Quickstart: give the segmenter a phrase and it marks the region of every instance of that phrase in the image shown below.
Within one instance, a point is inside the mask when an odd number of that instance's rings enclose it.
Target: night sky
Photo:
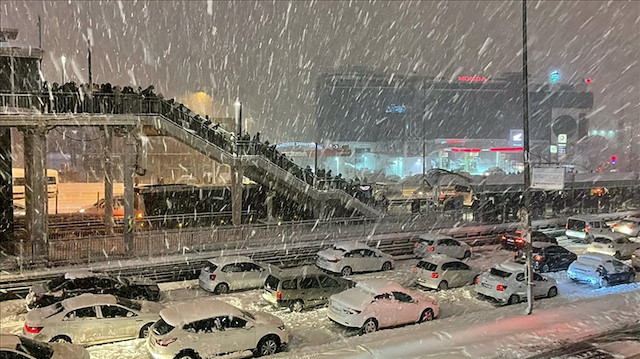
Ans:
[[[315,79],[318,73],[346,66],[363,66],[401,74],[415,74],[453,79],[458,75],[499,76],[502,72],[521,71],[521,3],[517,1],[478,2],[474,1],[370,2],[325,1],[299,2],[241,1],[237,2],[105,1],[1,1],[2,27],[19,27],[19,42],[37,45],[37,15],[43,18],[44,77],[51,82],[61,80],[61,56],[67,56],[67,77],[77,82],[87,82],[85,39],[88,33],[92,40],[94,82],[109,82],[121,85],[135,84],[145,87],[151,84],[168,98],[198,91],[213,92],[217,101],[223,105],[240,97],[249,116],[258,119],[258,126],[272,139],[304,140],[313,135]],[[582,83],[587,76],[594,81],[588,87],[595,93],[594,122],[604,123],[620,118],[619,108],[626,106],[623,115],[636,122],[640,111],[640,1],[530,1],[529,6],[529,69],[533,83],[546,81],[550,70],[557,69],[562,73],[561,83]]]

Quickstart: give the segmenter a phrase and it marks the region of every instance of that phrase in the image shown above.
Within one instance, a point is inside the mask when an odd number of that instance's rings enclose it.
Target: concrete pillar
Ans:
[[[231,168],[231,195],[232,217],[232,222],[234,226],[238,226],[242,224],[241,220],[242,208],[242,183],[244,175],[244,170],[242,166],[236,166]]]
[[[273,201],[275,194],[273,191],[268,191],[265,203],[266,204],[267,214],[267,222],[272,222],[273,220]]]
[[[124,231],[125,249],[128,253],[133,250],[133,245],[135,225],[134,208],[134,171],[136,151],[135,140],[131,129],[124,134],[124,144],[122,153],[123,159],[124,204]]]
[[[105,215],[104,219],[107,235],[113,235],[114,231],[113,210],[113,170],[112,159],[113,137],[113,130],[109,127],[105,127],[104,165],[105,191]]]
[[[0,250],[4,251],[8,253],[19,254],[12,245],[14,240],[13,213],[13,191],[12,180],[11,135],[11,131],[9,127],[0,128]]]
[[[39,127],[31,127],[24,130],[24,151],[25,173],[25,193],[27,230],[33,247],[33,254],[36,256],[46,256],[48,252],[48,206],[47,187],[46,164],[46,129]]]

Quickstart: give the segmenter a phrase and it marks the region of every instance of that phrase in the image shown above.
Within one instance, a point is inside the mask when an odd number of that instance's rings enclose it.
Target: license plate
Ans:
[[[486,288],[492,288],[492,286],[486,283],[482,283],[481,285]]]

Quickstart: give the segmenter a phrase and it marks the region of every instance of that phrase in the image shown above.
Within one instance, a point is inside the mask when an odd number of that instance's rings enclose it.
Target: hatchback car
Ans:
[[[577,255],[560,246],[545,242],[534,242],[532,245],[532,263],[535,271],[542,273],[561,271],[566,270],[572,262],[576,260]],[[526,250],[520,250],[515,253],[515,262],[523,264],[526,263]]]
[[[569,217],[565,225],[565,233],[568,238],[577,242],[590,243],[596,234],[601,234],[610,233],[612,230],[603,220],[597,217],[587,216],[583,216],[579,217]]]
[[[393,257],[377,249],[372,248],[364,244],[353,242],[335,244],[331,248],[317,252],[318,258],[316,264],[321,269],[334,273],[339,273],[343,276],[348,276],[355,272],[387,271],[393,268],[394,262]]]
[[[578,257],[569,267],[567,271],[567,277],[573,280],[600,287],[604,287],[614,285],[634,282],[636,273],[634,269],[611,256],[600,253],[588,253]]]
[[[611,232],[607,234],[598,234],[594,236],[593,240],[586,250],[589,252],[601,253],[610,255],[618,259],[623,259],[630,258],[632,254],[635,250],[640,249],[640,243],[630,241],[624,234],[620,233]]]
[[[143,278],[133,278],[117,277],[104,274],[89,272],[70,272],[62,276],[57,277],[45,283],[39,283],[32,286],[26,298],[26,305],[29,310],[34,308],[47,306],[65,299],[87,293],[100,294],[110,294],[121,297],[131,299],[158,301],[160,294],[160,290],[156,283],[150,280]]]
[[[217,294],[225,294],[232,290],[241,290],[261,288],[265,280],[269,274],[280,272],[279,268],[266,264],[257,263],[247,257],[241,256],[235,256],[233,257],[223,257],[210,259],[202,270],[199,279],[199,283],[200,287],[210,292]]]
[[[433,254],[441,254],[458,259],[465,259],[471,257],[472,251],[473,249],[467,244],[461,241],[456,240],[448,236],[427,234],[419,235],[418,241],[414,245],[414,254],[419,257],[424,257]]]
[[[258,356],[274,354],[287,345],[289,336],[284,324],[279,318],[263,312],[253,312],[242,310],[222,301],[207,299],[178,304],[164,309],[160,312],[161,319],[153,325],[147,344],[148,350],[153,358],[160,359],[172,359],[176,358],[185,359],[207,358],[223,354],[253,352]]]
[[[502,304],[516,304],[526,298],[526,294],[527,286],[525,274],[525,266],[515,263],[503,263],[497,265],[479,276],[476,280],[475,290],[477,294],[483,297],[490,298]],[[546,277],[534,272],[532,290],[535,298],[548,297],[553,297],[557,295],[557,284],[554,279]]]
[[[159,303],[130,300],[109,295],[86,294],[67,299],[47,307],[37,308],[27,314],[23,331],[24,335],[30,338],[41,341],[62,342],[74,343],[87,345],[146,337],[152,324],[159,319],[159,313],[162,307]]]
[[[612,227],[613,231],[625,234],[631,237],[638,237],[640,229],[640,218],[630,217],[622,220],[616,223]]]
[[[292,311],[298,312],[306,308],[318,306],[327,304],[330,296],[355,286],[355,283],[346,279],[334,277],[327,274],[314,267],[308,266],[285,270],[279,274],[272,274],[267,277],[264,286],[263,298],[277,307],[288,307]]]
[[[433,255],[418,262],[414,270],[416,274],[416,282],[420,287],[442,290],[447,290],[448,288],[459,287],[471,284],[474,284],[474,280],[480,272],[475,270],[465,263],[450,257],[442,255]]]
[[[0,334],[0,358],[7,359],[90,359],[89,353],[81,346],[65,343],[45,343],[14,335],[4,334]]]

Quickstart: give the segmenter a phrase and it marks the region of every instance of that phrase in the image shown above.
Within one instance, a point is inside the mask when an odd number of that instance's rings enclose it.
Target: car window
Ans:
[[[524,273],[518,273],[516,276],[516,280],[520,282],[524,281],[525,278]]]
[[[600,227],[600,222],[598,221],[596,221],[592,223],[592,227],[594,228],[598,228],[598,230],[601,226]]]
[[[190,323],[183,326],[183,330],[192,333],[200,333],[198,334],[207,333],[212,333],[214,326],[214,319],[209,318]],[[221,326],[219,318],[214,318],[218,320],[219,327],[221,328]]]
[[[613,260],[612,262],[614,270],[617,272],[623,272],[627,271],[627,266],[623,263],[617,260]]]
[[[511,272],[507,272],[499,269],[497,268],[491,268],[490,273],[492,275],[497,276],[503,278],[507,278],[511,276],[512,274]]]
[[[364,249],[363,252],[364,256],[367,257],[378,257],[378,254],[374,251],[366,249]]]
[[[97,317],[95,307],[91,306],[92,307],[81,308],[74,311],[70,312],[66,314],[64,320],[72,320],[81,319],[85,320],[96,319]]]
[[[449,239],[449,245],[454,246],[460,246],[460,243],[458,241],[451,239]]]
[[[394,292],[396,291],[392,292],[395,298],[396,299],[401,302],[406,303],[411,303],[413,300],[413,298],[409,295],[405,293],[399,292]]]
[[[231,318],[229,321],[229,328],[243,328],[246,326],[247,322],[247,321],[241,318],[237,317],[231,317]]]
[[[337,280],[334,279],[329,277],[330,276],[321,275],[320,277],[319,275],[319,280],[322,287],[325,288],[339,287],[340,286]]]
[[[103,305],[101,308],[102,317],[107,319],[116,318],[128,318],[138,316],[134,312],[118,306],[107,305]]]
[[[120,305],[130,309],[136,310],[140,310],[142,306],[141,305],[138,301],[128,299],[120,297],[116,297],[116,303]]]
[[[535,280],[533,281],[542,281],[545,279],[542,276],[537,273],[534,273],[533,279]]]
[[[442,270],[456,270],[457,268],[455,262],[447,262],[449,263],[444,263],[442,266]]]
[[[569,219],[567,223],[567,228],[568,230],[579,231],[584,231],[586,226],[584,221],[575,219]]]
[[[425,261],[421,261],[417,263],[417,268],[420,268],[429,271],[436,271],[437,267],[437,265],[436,264]]]
[[[310,277],[304,278],[300,280],[300,289],[313,289],[318,288],[320,287],[317,278],[314,276]]]
[[[251,271],[255,272],[257,271],[261,271],[262,269],[261,267],[254,263],[250,263],[246,262],[248,263],[243,263],[244,270],[247,271]]]
[[[421,239],[418,241],[423,244],[429,246],[431,246],[435,243],[434,242],[433,240]]]
[[[619,238],[617,241],[618,244],[627,244],[631,242],[626,238]]]
[[[175,327],[167,323],[161,318],[160,320],[156,322],[153,326],[153,332],[157,335],[164,335],[172,331]]]
[[[233,273],[242,272],[242,267],[240,263],[232,263],[234,264],[229,264],[223,267],[222,272],[229,273]]]
[[[297,282],[294,278],[294,280],[287,280],[283,281],[282,285],[282,289],[285,290],[293,290],[297,289]]]
[[[350,252],[349,252],[345,254],[345,257],[358,258],[362,258],[363,256],[362,251],[360,250],[355,250]]]
[[[280,279],[272,275],[269,275],[265,281],[265,287],[272,290],[276,290],[278,289],[278,285],[280,281]],[[284,284],[283,282],[283,286],[284,288]],[[291,288],[287,288],[285,289],[289,289]]]
[[[390,300],[392,298],[390,293],[384,293],[382,294],[376,295],[374,298],[374,300]]]
[[[218,266],[214,264],[209,262],[203,269],[203,270],[207,272],[212,273],[218,268]]]
[[[467,264],[460,262],[456,262],[457,268],[459,270],[471,270],[471,269]]]

